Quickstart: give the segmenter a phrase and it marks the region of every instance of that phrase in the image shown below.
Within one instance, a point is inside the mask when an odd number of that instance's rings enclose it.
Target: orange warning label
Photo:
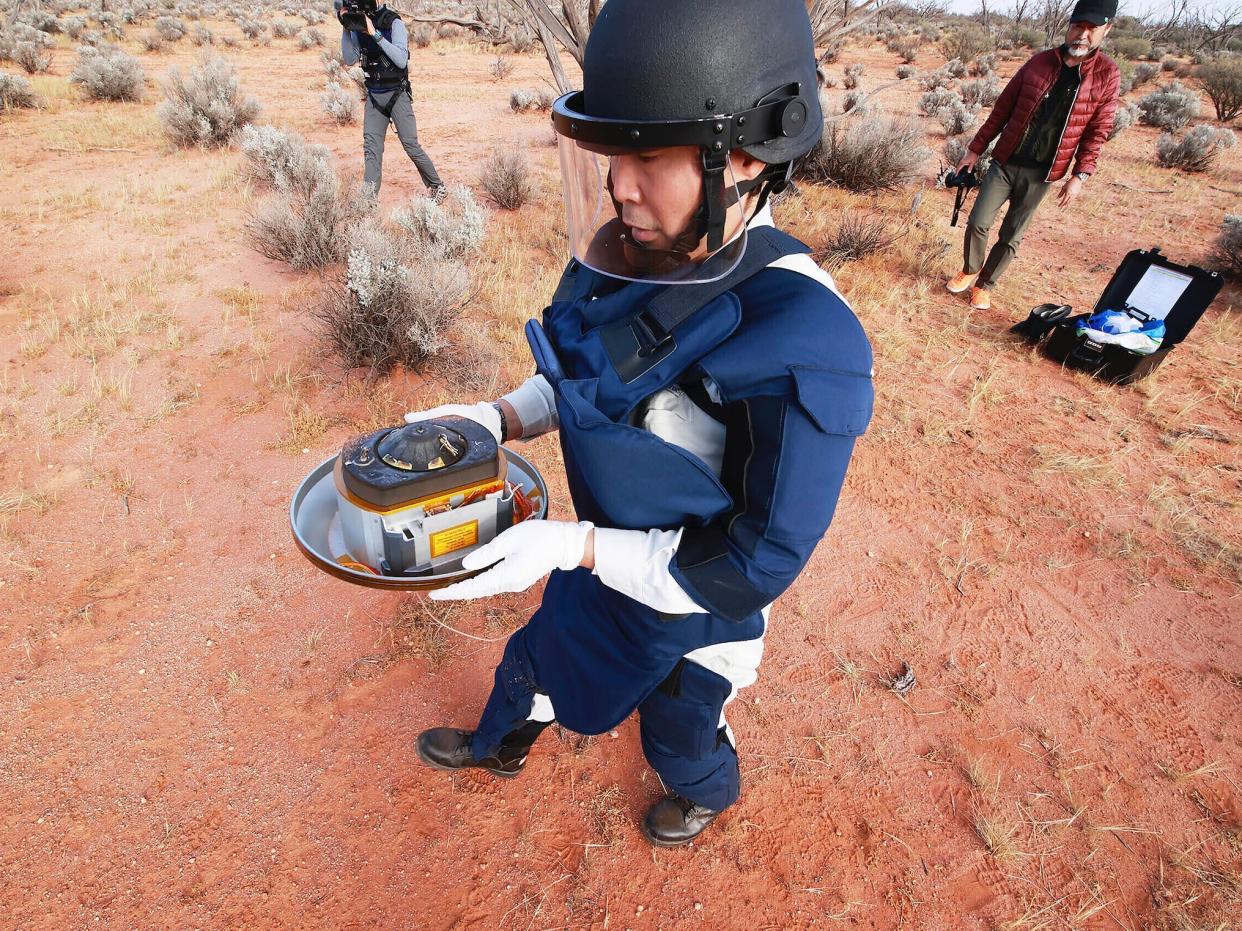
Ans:
[[[478,519],[467,523],[448,528],[431,535],[429,539],[432,559],[465,547],[474,545],[478,542],[479,530],[479,524]]]

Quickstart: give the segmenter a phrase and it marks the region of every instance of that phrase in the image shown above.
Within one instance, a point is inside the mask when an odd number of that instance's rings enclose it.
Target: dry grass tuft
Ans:
[[[1121,482],[1123,477],[1113,462],[1104,457],[1074,454],[1058,446],[1040,445],[1035,447],[1036,463],[1035,471],[1039,472],[1064,474],[1077,484],[1092,488],[1107,485],[1115,486]]]
[[[296,402],[290,406],[287,412],[285,433],[275,445],[277,449],[294,455],[299,454],[305,449],[313,449],[330,427],[331,421],[324,415],[303,402]]]
[[[534,193],[534,185],[531,179],[529,166],[523,154],[516,149],[503,150],[498,148],[493,150],[480,172],[479,181],[487,195],[498,207],[508,210],[517,210],[531,200]]]
[[[400,603],[395,620],[383,630],[390,650],[396,660],[415,659],[425,661],[433,668],[440,666],[454,654],[442,624],[448,624],[458,607],[450,604],[430,602],[421,595],[410,595]]]
[[[902,234],[893,230],[888,220],[880,216],[850,212],[845,214],[836,232],[826,240],[812,254],[818,263],[830,269],[838,268],[847,262],[857,261],[875,253],[884,251],[896,242]]]
[[[991,817],[976,810],[972,825],[976,834],[986,850],[997,860],[1010,860],[1023,855],[1023,851],[1016,845],[1015,838],[1020,826],[1007,824],[998,817]]]
[[[809,181],[836,185],[857,193],[870,193],[903,187],[917,179],[927,154],[922,129],[911,120],[888,117],[850,119],[843,125],[839,122],[829,125],[822,141],[800,164],[799,176]]]

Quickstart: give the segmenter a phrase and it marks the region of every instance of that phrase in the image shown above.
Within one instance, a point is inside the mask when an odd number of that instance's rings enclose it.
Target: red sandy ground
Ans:
[[[290,542],[286,505],[300,478],[352,434],[458,392],[454,385],[400,374],[370,390],[333,368],[306,313],[320,284],[254,253],[243,233],[249,192],[235,152],[169,151],[146,104],[84,104],[62,88],[47,110],[7,115],[0,124],[5,251],[0,266],[3,533],[0,544],[0,927],[1059,928],[1230,927],[1237,919],[1242,652],[1238,629],[1238,292],[1231,287],[1171,362],[1140,390],[1105,387],[1032,355],[1002,332],[1032,304],[1061,297],[1087,307],[1128,249],[1160,243],[1172,257],[1198,262],[1242,184],[1238,149],[1207,176],[1192,178],[1153,167],[1154,131],[1137,127],[1109,146],[1074,223],[1046,205],[990,314],[973,314],[909,267],[939,240],[951,245],[934,274],[952,271],[960,240],[947,226],[948,194],[929,190],[902,245],[837,275],[877,343],[877,420],[859,448],[834,526],[800,581],[775,607],[761,680],[732,706],[743,768],[743,799],[691,848],[653,852],[635,826],[661,788],[642,760],[634,721],[592,740],[549,734],[514,782],[420,767],[411,745],[423,727],[475,722],[505,635],[533,610],[538,592],[460,606],[440,618],[483,641],[440,632],[411,598],[350,587],[315,571]],[[486,52],[438,44],[412,58],[423,140],[448,181],[471,183],[491,142],[529,142],[543,182],[541,206],[493,219],[492,242],[522,241],[531,217],[553,230],[559,210],[545,118],[510,113],[508,90],[541,83],[543,61],[521,57],[514,77],[493,83]],[[342,167],[360,163],[360,127],[330,127],[318,115],[319,57],[280,40],[269,50],[225,50],[270,120],[328,144]],[[910,192],[876,199],[812,191],[790,221],[809,235],[832,228],[845,205],[903,216]],[[391,136],[383,204],[393,206],[421,185]],[[471,310],[512,348],[526,307]],[[567,499],[553,439],[527,447],[549,476],[558,515]],[[886,81],[897,61],[878,46],[846,56],[869,63],[864,87]],[[909,661],[920,683],[904,702],[880,682]],[[186,43],[144,60],[152,78],[193,53]],[[502,389],[529,373],[519,348],[495,378]],[[902,87],[881,98],[884,107],[909,112],[919,92]],[[554,260],[532,250],[541,286],[557,273]],[[291,434],[297,416],[326,418],[317,432]],[[60,50],[52,74],[67,76],[73,54]]]

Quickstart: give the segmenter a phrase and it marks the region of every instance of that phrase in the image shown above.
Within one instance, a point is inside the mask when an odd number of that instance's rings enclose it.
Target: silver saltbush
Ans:
[[[1198,94],[1175,80],[1166,86],[1143,97],[1138,102],[1141,122],[1171,132],[1179,130],[1186,126],[1190,120],[1199,114],[1200,102]]]
[[[373,193],[341,183],[331,166],[328,148],[319,144],[308,145],[299,135],[272,127],[251,125],[241,131],[241,146],[249,177],[274,192],[252,215],[247,229],[257,249],[266,256],[286,262],[296,269],[320,268],[342,261],[351,230],[374,206]]]
[[[1133,87],[1138,87],[1156,77],[1159,73],[1160,69],[1158,64],[1147,62],[1142,62],[1135,66],[1132,77]]]
[[[1164,133],[1157,142],[1157,158],[1162,167],[1177,168],[1187,172],[1200,172],[1208,170],[1215,162],[1221,150],[1231,148],[1238,143],[1232,131],[1226,128],[1218,129],[1205,123],[1191,128],[1180,140],[1171,133]]]
[[[385,373],[398,364],[417,369],[450,348],[449,332],[457,320],[469,294],[469,274],[462,263],[441,258],[428,259],[413,265],[406,264],[399,238],[375,222],[357,225],[348,239],[345,281],[329,287],[315,314],[325,328],[327,341],[337,357],[349,368],[368,368],[372,375]]]
[[[866,102],[868,95],[860,89],[854,89],[846,92],[843,98],[842,105],[842,112],[854,113],[856,115],[861,115],[867,112],[869,108]]]
[[[30,83],[25,77],[19,75],[0,72],[0,112],[11,109],[26,108],[33,108],[37,106],[38,102]]]
[[[936,110],[934,115],[944,130],[946,136],[956,136],[964,133],[973,127],[975,123],[976,109],[968,105],[960,98],[954,96],[953,100],[947,105]]]
[[[308,194],[323,178],[322,166],[329,164],[330,152],[323,144],[309,144],[296,132],[282,130],[273,126],[252,124],[244,127],[239,136],[240,148],[244,157],[248,176],[260,186],[287,193]]]
[[[144,95],[145,76],[138,59],[127,54],[115,46],[106,46],[96,49],[88,46],[80,49],[78,59],[69,79],[71,83],[79,85],[88,98],[98,100],[127,101],[140,101]]]
[[[963,101],[969,106],[975,108],[983,107],[988,108],[994,105],[1001,92],[1001,88],[994,73],[988,73],[987,75],[961,84],[959,92]]]
[[[14,45],[12,59],[29,74],[39,74],[49,71],[51,64],[51,57],[42,45],[28,41],[21,41]]]
[[[302,270],[326,267],[342,260],[351,230],[375,205],[370,190],[341,183],[327,161],[311,166],[316,175],[309,191],[279,192],[261,204],[249,220],[248,231],[256,248],[267,257],[285,262],[295,269]]]
[[[921,96],[918,105],[919,112],[932,117],[941,109],[953,105],[955,101],[960,103],[960,99],[956,93],[947,87],[939,87],[928,91]]]
[[[1114,122],[1107,138],[1111,140],[1117,137],[1132,125],[1136,121],[1139,111],[1135,105],[1130,103],[1122,103],[1115,112]]]
[[[308,26],[299,33],[297,37],[297,44],[299,49],[305,50],[318,46],[323,46],[326,41],[324,34],[321,30]]]
[[[340,84],[329,81],[320,95],[320,105],[329,118],[339,125],[345,125],[354,124],[357,120],[360,100],[356,92],[351,91]]]
[[[485,192],[496,205],[504,209],[517,210],[531,199],[535,189],[530,177],[529,165],[520,150],[514,149],[503,150],[498,148],[491,152],[480,173],[479,180]]]
[[[544,112],[550,110],[554,100],[551,94],[546,90],[532,90],[518,89],[511,92],[510,99],[510,107],[515,112],[537,111]]]
[[[157,107],[157,114],[169,139],[177,145],[215,147],[227,145],[242,127],[254,121],[261,108],[257,100],[241,93],[234,68],[222,58],[208,55],[200,59],[199,65],[185,79],[177,68],[171,70],[163,88],[167,99]]]
[[[172,16],[159,16],[154,23],[155,31],[167,42],[177,42],[186,35],[186,27],[181,20]]]
[[[486,212],[478,203],[470,189],[464,186],[455,185],[449,188],[448,196],[441,204],[429,197],[415,196],[405,205],[396,209],[392,215],[392,221],[408,233],[420,255],[447,259],[462,259],[480,248],[486,230]]]

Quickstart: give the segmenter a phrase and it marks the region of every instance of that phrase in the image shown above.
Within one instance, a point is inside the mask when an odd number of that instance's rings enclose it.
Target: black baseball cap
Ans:
[[[1070,14],[1069,21],[1074,22],[1086,21],[1098,26],[1113,22],[1117,14],[1117,0],[1079,0]]]

